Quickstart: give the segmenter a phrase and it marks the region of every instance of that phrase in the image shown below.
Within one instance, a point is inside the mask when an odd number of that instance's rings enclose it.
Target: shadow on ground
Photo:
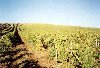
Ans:
[[[17,27],[18,29],[18,23],[15,28],[15,30],[14,37],[12,38],[10,38],[10,40],[13,45],[12,46],[12,50],[11,51],[7,51],[0,53],[0,68],[42,68],[40,67],[42,66],[38,65],[38,61],[30,60],[27,58],[25,60],[21,60],[24,59],[24,56],[28,55],[27,56],[31,55],[30,54],[30,52],[29,54],[25,47],[25,45],[18,33]],[[16,62],[19,62],[17,64],[13,64]],[[17,61],[19,61],[20,59],[20,62]],[[17,48],[18,47],[20,48]]]

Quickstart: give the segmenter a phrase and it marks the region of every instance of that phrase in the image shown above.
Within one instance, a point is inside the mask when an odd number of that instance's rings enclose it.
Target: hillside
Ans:
[[[3,28],[1,29],[0,47],[5,46],[5,48],[8,48],[8,49],[6,52],[5,49],[1,50],[0,54],[1,60],[0,58],[1,67],[5,67],[9,68],[9,64],[11,68],[12,67],[23,67],[27,66],[30,68],[100,68],[100,28],[96,28],[73,26],[54,25],[47,24],[15,24],[12,26],[8,26],[3,29]],[[8,29],[7,27],[9,27],[11,28]],[[10,29],[11,29],[10,31],[8,30]],[[9,45],[9,48],[8,47]]]

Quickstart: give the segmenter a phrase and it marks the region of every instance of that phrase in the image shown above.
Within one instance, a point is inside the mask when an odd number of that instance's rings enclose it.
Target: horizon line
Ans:
[[[1,25],[1,23],[5,23],[14,24],[12,23],[18,24],[16,23],[23,24],[43,24],[52,25],[65,26],[74,26],[79,27],[92,28],[100,28],[100,27],[90,26],[88,26],[76,25],[64,24],[56,24],[52,23],[48,22],[50,23],[44,22],[0,22]]]

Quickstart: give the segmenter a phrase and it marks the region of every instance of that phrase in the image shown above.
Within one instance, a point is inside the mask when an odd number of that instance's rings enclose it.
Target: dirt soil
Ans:
[[[6,55],[4,56],[6,60],[7,58],[8,60],[2,62],[2,64],[0,64],[0,68],[10,68],[8,67],[15,68],[55,68],[54,65],[55,67],[55,62],[54,61],[49,59],[49,52],[46,50],[45,49],[41,51],[34,51],[33,53],[32,49],[31,51],[29,47],[27,48],[28,47],[24,44],[20,44],[15,47],[13,47],[13,51],[12,54],[13,54],[11,58],[10,56],[12,55]],[[3,57],[2,53],[0,56]]]

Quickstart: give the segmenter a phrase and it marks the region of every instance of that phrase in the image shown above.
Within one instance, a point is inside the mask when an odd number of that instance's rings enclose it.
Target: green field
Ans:
[[[71,26],[58,25],[46,24],[18,24],[18,26],[13,28],[17,28],[18,32],[19,35],[21,39],[24,43],[25,47],[26,45],[27,50],[34,54],[34,56],[32,55],[33,56],[29,59],[37,60],[39,65],[43,68],[43,67],[52,68],[52,67],[55,68],[100,68],[100,28],[87,27]],[[12,47],[14,44],[13,45],[11,42],[11,39],[8,39],[12,37],[14,41],[18,42],[18,38],[17,40],[16,37],[14,33],[17,30],[14,30],[8,33],[3,35],[4,37],[0,39],[0,46],[5,45],[5,46],[9,46],[12,45],[10,48],[14,48]],[[15,44],[15,45],[19,45],[17,44]],[[5,52],[4,49],[3,51]],[[36,54],[36,59],[35,57]],[[26,59],[28,59],[27,57]]]

